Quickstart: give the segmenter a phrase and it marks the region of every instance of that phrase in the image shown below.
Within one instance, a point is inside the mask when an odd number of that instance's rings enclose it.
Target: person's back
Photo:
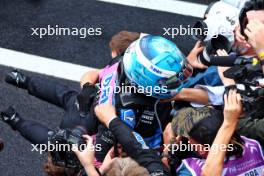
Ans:
[[[244,145],[244,149],[243,153],[241,157],[232,156],[228,158],[227,157],[223,168],[222,175],[224,176],[245,175],[261,175],[262,171],[264,168],[264,159],[263,150],[259,143],[255,140],[244,137],[241,138],[245,141]],[[184,170],[185,173],[189,173],[185,170],[189,170],[190,175],[201,175],[202,171],[202,167],[204,166],[205,160],[206,159],[192,158],[188,158],[183,160],[183,164],[179,167],[178,173],[180,176]]]

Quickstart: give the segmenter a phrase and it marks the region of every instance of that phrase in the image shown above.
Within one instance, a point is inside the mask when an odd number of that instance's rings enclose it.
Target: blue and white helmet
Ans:
[[[131,84],[146,90],[145,92],[151,92],[151,96],[159,99],[163,99],[172,98],[176,94],[183,88],[183,84],[192,73],[192,68],[187,62],[185,57],[174,43],[164,38],[159,36],[146,35],[133,42],[127,49],[124,55],[123,61],[124,67],[124,71]]]

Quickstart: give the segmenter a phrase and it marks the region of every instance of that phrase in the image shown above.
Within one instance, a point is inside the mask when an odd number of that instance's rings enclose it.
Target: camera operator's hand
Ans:
[[[224,110],[224,121],[219,129],[212,145],[213,146],[227,146],[229,144],[233,134],[236,128],[236,125],[240,116],[242,113],[242,106],[240,94],[237,94],[236,90],[231,90],[228,92],[228,96],[226,93],[224,96],[225,105]],[[202,176],[218,175],[222,175],[223,168],[227,150],[222,150],[218,147],[217,150],[214,150],[210,151],[206,159],[205,163],[202,167]]]
[[[199,62],[197,58],[199,54],[203,51],[204,47],[200,41],[199,41],[195,44],[194,48],[191,51],[187,57],[188,62],[190,63],[193,68],[204,69],[205,69],[208,67]]]
[[[223,49],[218,49],[216,52],[218,56],[228,56],[228,53]]]
[[[258,55],[259,55],[264,52],[264,25],[261,21],[257,20],[251,20],[246,27],[245,32],[245,33],[248,37],[248,41],[250,44],[255,50]]]
[[[235,37],[236,41],[242,43],[247,44],[247,42],[245,38],[241,33],[240,30],[241,30],[240,26],[237,26],[235,30]]]
[[[242,114],[243,110],[241,101],[241,97],[240,94],[238,94],[236,90],[231,90],[228,92],[228,96],[226,93],[224,96],[224,123],[230,125],[236,125],[239,119],[239,118]]]
[[[107,172],[110,168],[112,163],[114,162],[116,158],[114,152],[114,147],[112,147],[108,152],[104,159],[104,160],[99,170],[100,170],[100,173],[103,174]]]
[[[84,168],[93,167],[94,155],[95,151],[94,150],[93,140],[92,137],[91,137],[87,135],[83,135],[83,137],[86,141],[86,148],[82,151],[80,151],[78,150],[78,146],[74,145],[72,148],[72,150],[76,155],[83,166]]]
[[[115,118],[117,118],[116,110],[114,106],[108,103],[104,103],[106,104],[100,104],[95,107],[95,113],[98,119],[104,124],[105,124],[106,127],[109,127],[109,123]]]

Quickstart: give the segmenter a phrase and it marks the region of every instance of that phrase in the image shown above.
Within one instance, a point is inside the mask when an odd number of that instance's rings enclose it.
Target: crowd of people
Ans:
[[[127,31],[121,31],[112,37],[109,46],[111,50],[111,61],[102,69],[94,69],[84,74],[80,81],[81,92],[77,91],[65,85],[40,77],[28,76],[19,70],[14,70],[6,75],[5,80],[8,83],[28,91],[29,94],[62,108],[65,112],[57,129],[52,129],[38,122],[21,117],[17,111],[11,107],[1,111],[1,119],[33,144],[48,144],[54,140],[59,143],[61,139],[69,143],[74,144],[66,154],[60,151],[48,151],[48,159],[43,168],[48,175],[53,176],[69,175],[74,176],[82,175],[95,176],[105,175],[110,176],[139,176],[194,175],[213,176],[217,175],[234,176],[239,175],[250,176],[264,175],[264,113],[258,107],[263,104],[263,83],[259,78],[254,86],[242,85],[247,88],[254,87],[250,93],[241,91],[241,84],[238,80],[227,77],[226,73],[231,67],[207,65],[199,60],[199,56],[205,49],[204,42],[198,41],[186,58],[176,44],[160,36]],[[245,2],[245,7],[252,3],[258,3],[258,8],[246,12],[246,26],[237,25],[234,31],[234,41],[232,51],[226,51],[220,47],[214,54],[214,57],[230,59],[234,56],[249,61],[244,64],[240,63],[237,70],[230,70],[235,73],[247,66],[260,66],[261,76],[254,70],[253,77],[263,77],[264,69],[264,1]],[[247,108],[250,103],[258,111],[254,114]],[[79,144],[85,142],[86,147],[81,150]],[[239,81],[248,80],[247,76]],[[205,13],[205,19],[210,17]],[[248,74],[245,70],[241,74]]]

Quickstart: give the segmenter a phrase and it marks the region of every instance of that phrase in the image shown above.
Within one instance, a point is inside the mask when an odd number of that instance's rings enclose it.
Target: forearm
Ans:
[[[87,72],[82,76],[80,81],[81,87],[86,83],[88,82],[92,84],[95,84],[98,80],[99,76],[99,72],[102,70],[99,69],[95,69]]]
[[[111,132],[112,132],[124,149],[127,154],[142,166],[146,168],[150,173],[157,171],[163,171],[164,175],[168,174],[167,170],[160,160],[159,155],[158,157],[157,152],[149,149],[144,148],[142,145],[135,136],[134,132],[127,126],[118,118],[114,118],[109,124],[109,128]]]
[[[223,164],[224,166],[224,161],[227,149],[227,147],[233,134],[235,130],[236,126],[237,123],[232,124],[228,124],[224,122],[220,128],[213,143],[214,149],[214,151],[211,150],[208,155],[205,163],[202,169],[202,175],[204,176],[208,176],[213,175],[220,176],[222,172]],[[225,146],[225,150],[221,147],[219,147],[224,145]]]
[[[202,89],[188,88],[184,88],[172,99],[175,100],[179,100],[184,101],[197,103],[207,105],[209,104],[209,97],[207,91],[206,91]]]

